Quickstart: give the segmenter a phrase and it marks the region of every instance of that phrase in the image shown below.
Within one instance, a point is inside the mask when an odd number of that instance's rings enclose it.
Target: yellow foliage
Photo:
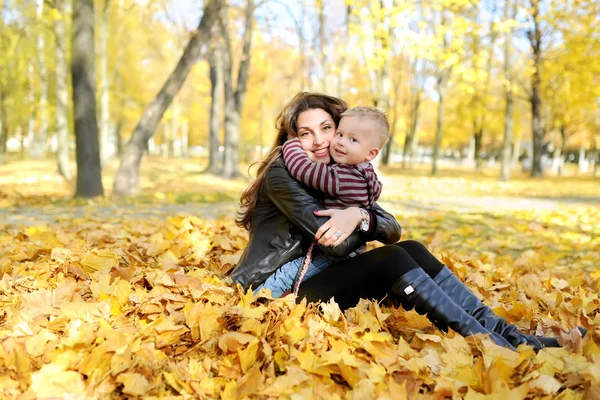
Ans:
[[[319,392],[318,398],[411,398],[419,390],[431,394],[478,398],[556,396],[568,383],[570,396],[581,396],[591,383],[600,385],[599,352],[593,327],[599,325],[597,297],[592,291],[592,278],[578,275],[577,282],[568,270],[532,270],[530,264],[547,254],[538,246],[521,263],[495,256],[484,235],[471,230],[464,235],[479,235],[479,246],[489,249],[475,259],[463,253],[443,257],[444,262],[464,278],[491,305],[501,305],[508,319],[546,334],[556,334],[556,327],[580,323],[592,328],[584,341],[574,332],[561,338],[566,348],[541,350],[536,356],[530,348],[520,347],[517,353],[501,348],[482,336],[465,338],[452,332],[445,334],[436,330],[426,318],[385,303],[379,304],[364,300],[343,314],[333,299],[317,307],[293,301],[293,296],[262,302],[263,297],[234,287],[225,275],[221,257],[238,252],[246,240],[230,220],[216,224],[194,217],[176,216],[166,222],[140,221],[95,225],[96,233],[119,239],[98,249],[79,244],[88,231],[78,229],[75,223],[62,222],[58,231],[48,227],[5,228],[1,237],[21,237],[20,252],[37,258],[38,269],[31,269],[29,259],[11,258],[0,283],[4,322],[0,350],[3,396],[17,396],[28,391],[41,398],[84,395],[107,398],[121,392],[121,397],[177,395],[240,398],[257,394],[273,397],[308,396]],[[210,242],[200,257],[195,246],[181,244],[204,235]],[[566,224],[573,213],[544,215],[543,220]],[[507,241],[511,235],[502,234],[505,224],[486,227]],[[50,239],[44,252],[31,251],[42,245],[39,234]],[[436,221],[460,228],[460,222],[445,217]],[[543,232],[532,223],[514,229],[534,229],[541,238]],[[581,253],[582,263],[587,257],[595,266],[597,255]],[[14,241],[0,240],[1,249],[10,249]],[[420,227],[412,224],[408,235],[418,235]],[[526,303],[507,301],[513,297],[522,298],[527,293]],[[558,291],[562,296],[562,302],[548,300]],[[45,285],[36,289],[33,279],[44,279]],[[130,236],[115,235],[124,225]],[[432,228],[447,232],[435,225],[436,218],[427,221]],[[172,262],[165,264],[165,253]]]

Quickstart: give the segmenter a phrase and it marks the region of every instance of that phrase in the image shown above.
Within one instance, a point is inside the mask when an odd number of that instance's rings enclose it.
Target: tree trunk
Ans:
[[[237,177],[239,175],[238,166],[238,155],[240,135],[240,114],[236,107],[234,98],[232,92],[226,89],[225,94],[225,139],[222,175],[225,178],[229,179]],[[230,79],[225,79],[225,87],[232,85]]]
[[[99,130],[100,134],[99,140],[100,146],[100,157],[102,166],[106,166],[114,154],[111,150],[110,135],[111,130],[110,107],[110,80],[108,68],[109,17],[110,5],[110,0],[105,0],[104,6],[100,20],[99,29],[100,77],[101,81],[100,88],[100,109],[101,109]]]
[[[513,118],[513,96],[511,87],[512,83],[509,78],[508,87],[506,90],[506,103],[504,119],[505,124],[504,127],[504,135],[502,153],[502,160],[500,181],[508,181],[510,178],[510,172],[512,161],[511,157]]]
[[[539,70],[535,70],[533,79],[532,88],[531,106],[532,112],[532,122],[533,144],[533,160],[531,174],[532,177],[538,177],[542,176],[542,158],[544,134],[542,123],[541,106],[541,101],[539,93],[541,81],[540,82]]]
[[[494,56],[494,48],[496,36],[494,27],[495,25],[495,11],[496,7],[494,4],[490,22],[489,31],[490,33],[487,58],[486,75],[486,79],[483,87],[480,93],[475,96],[475,104],[477,104],[478,108],[474,121],[475,127],[475,148],[476,172],[481,172],[483,168],[483,161],[481,156],[481,152],[483,143],[483,136],[485,129],[485,122],[487,113],[487,107],[486,100],[491,84],[492,71]],[[477,50],[479,53],[480,39],[478,35],[475,44]],[[486,111],[480,112],[484,108]]]
[[[35,159],[39,159],[43,157],[46,151],[48,124],[48,119],[47,110],[48,104],[47,100],[48,90],[48,81],[45,57],[45,48],[44,31],[40,30],[37,37],[36,54],[37,52],[37,76],[38,74],[40,87],[39,99],[36,103],[35,88],[35,78],[36,74],[34,62],[29,63],[28,70],[30,83],[29,90],[30,114],[28,126],[29,150],[30,156]],[[42,22],[44,4],[44,0],[36,0],[36,19]],[[39,127],[36,127],[36,118],[39,114],[40,120]]]
[[[37,43],[39,62],[40,85],[39,108],[40,123],[36,140],[39,147],[39,154],[43,157],[46,151],[49,120],[48,115],[48,76],[45,57],[45,41],[43,32],[40,32]],[[44,4],[44,0],[37,0],[37,10],[38,20],[42,20]]]
[[[390,120],[390,128],[389,137],[382,153],[382,164],[387,166],[389,163],[394,143],[395,136],[399,119],[398,114],[398,105],[400,94],[399,94],[403,76],[404,74],[404,70],[405,64],[400,68],[401,74],[399,78],[396,74],[396,79],[393,80],[393,102],[390,95],[390,101],[388,117]],[[393,119],[392,116],[392,110],[393,112]],[[390,75],[390,81],[391,79],[391,73]]]
[[[5,98],[4,90],[0,83],[0,165],[4,163],[4,159],[6,152],[7,148],[8,132],[6,124]]]
[[[171,122],[170,132],[168,144],[169,148],[169,157],[173,158],[176,156],[175,145],[179,131],[179,122],[180,117],[181,109],[177,96],[176,96],[171,104],[173,115]]]
[[[481,172],[483,168],[483,162],[481,154],[482,146],[483,129],[480,127],[478,131],[475,132],[473,136],[474,140],[474,147],[475,153],[474,155],[476,168],[476,172]]]
[[[222,21],[221,30],[225,40],[226,50],[224,53],[225,76],[224,80],[225,94],[225,141],[223,172],[222,176],[227,179],[236,178],[239,174],[238,163],[240,135],[240,130],[241,114],[243,107],[250,62],[250,57],[254,8],[254,0],[247,0],[246,7],[245,27],[243,40],[242,55],[238,73],[237,86],[234,91],[232,80],[232,46],[226,22],[227,21],[226,8],[221,11]]]
[[[222,167],[220,161],[221,129],[222,108],[224,84],[223,73],[223,44],[217,41],[212,49],[210,60],[211,104],[210,108],[209,127],[209,158],[206,172],[220,175]]]
[[[36,133],[35,134],[36,124],[36,117],[38,108],[36,104],[35,91],[35,84],[34,80],[35,76],[34,65],[33,63],[29,63],[27,70],[28,70],[28,103],[29,107],[28,108],[29,117],[27,127],[27,140],[29,152],[31,158],[40,158],[38,151],[33,151],[37,144],[35,139]]]
[[[170,131],[170,127],[169,125],[165,123],[166,124],[161,124],[162,128],[162,135],[160,149],[160,154],[163,158],[167,159],[169,157],[169,153]]]
[[[443,132],[443,97],[442,78],[438,76],[438,82],[437,82],[439,98],[437,114],[436,132],[433,153],[432,164],[432,168],[431,175],[436,176],[438,172],[438,161],[442,138]]]
[[[580,147],[578,165],[578,170],[579,174],[586,173],[588,169],[588,162],[586,159],[586,150],[584,145],[581,145]]]
[[[412,162],[413,152],[413,148],[418,128],[419,121],[420,117],[421,93],[419,88],[413,95],[413,102],[410,109],[410,123],[409,128],[406,134],[405,142],[404,146],[402,168],[406,168],[406,165],[409,161]]]
[[[564,162],[564,158],[566,153],[567,137],[566,128],[563,123],[560,130],[561,134],[561,144],[558,148],[558,163],[557,174],[558,176],[562,176],[563,172]]]
[[[542,35],[540,30],[539,11],[539,4],[540,0],[530,0],[533,23],[533,30],[528,33],[532,51],[534,71],[532,77],[532,89],[530,101],[531,102],[532,118],[533,152],[533,159],[531,171],[531,177],[542,177],[542,157],[544,137],[544,131],[542,121],[542,103],[540,94],[541,88],[541,45]]]
[[[514,143],[512,151],[511,168],[518,164],[521,153],[521,140],[515,140]]]
[[[68,108],[69,104],[68,75],[67,70],[68,70],[66,54],[67,50],[66,30],[65,23],[67,13],[64,0],[54,0],[54,6],[61,18],[56,18],[53,25],[55,40],[55,63],[56,85],[56,118],[57,142],[56,159],[59,173],[68,181],[72,181],[72,175],[69,163],[69,131]]]
[[[598,149],[598,145],[596,137],[600,134],[600,98],[596,97],[596,108],[595,129],[591,133],[591,144],[593,151],[595,161],[594,165],[593,174],[594,177],[598,176],[598,171],[600,170],[599,166],[600,162],[600,152]]]
[[[122,134],[124,122],[122,118],[115,126],[115,130],[114,134],[115,134],[117,156],[120,158],[123,154],[123,139]]]
[[[386,166],[389,165],[389,161],[391,153],[393,140],[394,140],[394,134],[392,130],[389,135],[388,139],[383,148],[381,154],[381,163]]]
[[[123,156],[115,178],[113,192],[116,196],[126,196],[137,192],[139,188],[139,168],[143,154],[163,115],[174,97],[182,86],[201,53],[202,46],[206,43],[210,36],[210,30],[222,5],[222,0],[209,0],[204,8],[204,13],[196,32],[187,45],[176,67],[157,95],[146,108],[125,148]]]
[[[512,38],[512,28],[509,28],[505,36],[504,51],[504,66],[505,88],[505,94],[506,104],[504,116],[504,135],[502,151],[502,160],[500,180],[507,181],[510,179],[511,159],[511,150],[513,123],[513,93],[512,89],[513,79],[510,62],[510,45]],[[511,14],[511,0],[505,0],[504,21],[508,21]]]
[[[180,156],[183,158],[187,158],[188,156],[189,130],[189,122],[187,118],[183,120],[181,130],[182,132],[180,144]]]
[[[98,137],[98,130],[96,112],[96,89],[95,66],[94,33],[94,0],[76,0],[73,4],[72,67],[71,65],[75,124],[77,172],[77,182],[76,197],[95,197],[104,195],[101,177],[101,170]]]

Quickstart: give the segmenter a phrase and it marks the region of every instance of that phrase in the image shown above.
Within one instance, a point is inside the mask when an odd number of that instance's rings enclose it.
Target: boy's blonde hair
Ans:
[[[390,126],[386,114],[375,107],[363,106],[357,106],[349,109],[342,113],[340,117],[356,117],[361,120],[365,120],[372,121],[373,123],[374,132],[379,135],[379,147],[382,148],[388,138]]]

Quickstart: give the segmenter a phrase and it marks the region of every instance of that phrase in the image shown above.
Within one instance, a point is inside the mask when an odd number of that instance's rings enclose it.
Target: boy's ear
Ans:
[[[379,154],[380,150],[377,148],[372,148],[367,155],[366,158],[365,162],[369,162],[373,160]]]

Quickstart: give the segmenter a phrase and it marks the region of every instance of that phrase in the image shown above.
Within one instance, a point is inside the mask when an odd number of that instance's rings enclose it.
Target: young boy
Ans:
[[[389,125],[384,113],[372,107],[355,107],[344,112],[338,128],[329,148],[331,157],[336,164],[313,163],[302,148],[298,139],[288,140],[283,147],[283,156],[286,166],[293,177],[307,185],[328,195],[323,202],[327,208],[345,208],[353,206],[370,207],[378,198],[381,192],[381,184],[378,180],[370,161],[374,159],[387,139],[389,132]]]
[[[330,154],[335,164],[314,163],[302,148],[298,139],[290,139],[283,145],[283,155],[284,161],[291,175],[308,186],[323,192],[327,195],[323,204],[328,208],[345,208],[355,206],[366,208],[371,207],[380,196],[382,187],[370,162],[378,155],[389,135],[389,124],[384,113],[372,107],[355,107],[344,112],[335,136],[330,145]],[[283,266],[260,286],[271,290],[274,297],[285,294],[284,288],[293,288],[295,294],[303,278],[309,278],[327,267],[331,263],[321,254],[311,258],[314,242],[310,247],[303,263],[295,260]],[[306,273],[310,264],[310,271]]]

